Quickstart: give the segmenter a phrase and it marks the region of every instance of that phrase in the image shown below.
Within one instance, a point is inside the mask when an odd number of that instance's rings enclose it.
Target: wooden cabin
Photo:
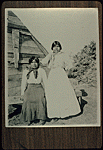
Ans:
[[[28,64],[28,61],[31,56],[39,57],[39,59],[41,59],[45,57],[48,53],[47,51],[42,45],[30,32],[27,28],[21,21],[12,11],[8,11],[8,16],[7,35],[8,39],[7,43],[8,59],[8,92],[9,104],[13,104],[18,103],[20,102],[21,88],[21,80],[23,68]]]

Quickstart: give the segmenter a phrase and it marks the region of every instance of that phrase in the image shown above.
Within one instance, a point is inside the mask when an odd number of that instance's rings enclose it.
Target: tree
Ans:
[[[79,83],[80,82],[88,82],[89,84],[90,79],[92,84],[92,81],[96,81],[96,69],[97,71],[96,64],[96,43],[93,41],[91,41],[90,44],[84,46],[84,48],[79,52],[75,55],[73,57],[73,66],[75,67],[71,68],[71,69],[69,73],[69,77],[72,77],[77,79]]]

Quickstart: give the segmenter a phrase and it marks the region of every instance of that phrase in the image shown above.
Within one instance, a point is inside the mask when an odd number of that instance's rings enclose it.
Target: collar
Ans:
[[[56,54],[56,55],[63,54],[65,52],[61,51]],[[53,51],[52,54],[53,56]]]

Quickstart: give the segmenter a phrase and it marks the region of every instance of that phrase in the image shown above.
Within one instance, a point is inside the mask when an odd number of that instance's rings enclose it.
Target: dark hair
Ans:
[[[51,49],[53,50],[53,46],[54,48],[57,44],[60,48],[61,51],[62,47],[60,43],[61,42],[55,41],[52,43]]]
[[[33,56],[29,59],[29,63],[30,65],[35,58],[35,56]]]
[[[39,58],[37,58],[34,56],[33,56],[29,59],[29,63],[30,65],[33,61],[34,59],[35,61],[38,65],[37,69],[38,68],[39,68],[40,63],[39,62]]]

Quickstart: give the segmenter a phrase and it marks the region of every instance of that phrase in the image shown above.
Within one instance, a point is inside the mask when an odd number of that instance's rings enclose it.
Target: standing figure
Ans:
[[[29,60],[29,67],[23,71],[22,79],[21,90],[21,95],[23,96],[24,100],[22,107],[21,115],[20,120],[22,122],[28,121],[28,125],[30,125],[32,121],[34,121],[36,119],[40,120],[39,124],[45,124],[46,117],[47,117],[46,111],[46,107],[45,90],[46,82],[47,78],[44,69],[40,68],[39,65],[39,59],[34,57],[31,57]]]
[[[68,78],[65,70],[69,67],[70,64],[67,64],[65,57],[66,56],[64,52],[60,50],[62,49],[62,47],[60,43],[58,41],[54,41],[51,48],[52,52],[47,55],[41,62],[44,66],[45,65],[47,64],[50,69],[51,69],[49,75],[48,74],[48,79],[46,93],[47,105],[47,109],[48,117],[51,118],[63,118],[80,113],[80,107],[76,96],[73,88]]]

